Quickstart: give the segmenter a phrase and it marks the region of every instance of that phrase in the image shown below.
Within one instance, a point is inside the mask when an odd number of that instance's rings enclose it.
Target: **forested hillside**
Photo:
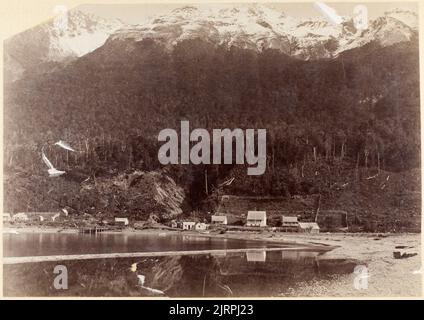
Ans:
[[[420,130],[418,49],[417,40],[381,47],[373,43],[342,53],[336,58],[311,61],[298,60],[272,49],[257,52],[245,49],[221,47],[199,39],[191,39],[180,42],[171,51],[152,40],[134,41],[111,39],[99,49],[49,74],[29,76],[5,87],[5,118],[4,151],[5,175],[10,178],[4,188],[11,199],[19,199],[19,182],[47,175],[39,152],[45,144],[48,156],[57,167],[69,171],[63,179],[80,182],[87,177],[112,177],[124,172],[164,170],[156,158],[158,149],[157,134],[164,128],[179,128],[180,120],[189,120],[191,129],[198,128],[263,128],[267,129],[267,172],[262,176],[245,178],[245,168],[238,166],[173,166],[166,168],[166,173],[185,189],[190,209],[201,209],[218,184],[230,177],[238,177],[228,191],[240,194],[291,196],[297,194],[323,193],[336,174],[344,178],[360,171],[362,179],[380,172],[403,174],[411,179],[411,190],[420,189],[414,175],[407,173],[420,166]],[[52,148],[51,143],[63,138],[77,149],[78,153],[68,153]],[[6,210],[36,209],[26,203],[12,204],[6,199]],[[40,188],[41,197],[49,198],[48,188]]]

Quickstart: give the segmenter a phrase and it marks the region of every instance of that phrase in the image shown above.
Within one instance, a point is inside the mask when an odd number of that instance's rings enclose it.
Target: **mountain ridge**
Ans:
[[[338,25],[332,24],[323,17],[297,19],[277,10],[258,4],[227,7],[217,7],[213,9],[201,9],[196,6],[183,6],[160,15],[155,15],[143,23],[136,25],[127,24],[117,19],[105,19],[77,9],[71,10],[67,13],[67,24],[63,30],[52,20],[25,31],[5,41],[5,80],[12,82],[22,77],[25,72],[48,72],[58,65],[65,64],[98,49],[108,41],[116,39],[135,42],[145,39],[151,39],[161,42],[170,50],[179,42],[187,39],[198,38],[217,44],[261,51],[267,49],[276,49],[286,54],[302,60],[332,58],[347,50],[362,46],[373,41],[385,46],[400,42],[408,41],[417,36],[417,13],[401,9],[395,9],[387,12],[381,17],[370,21],[368,29],[361,31],[356,29],[351,17],[343,17],[343,22]]]
[[[387,12],[383,16],[369,22],[369,28],[362,31],[356,29],[351,17],[343,17],[343,22],[338,25],[332,24],[323,17],[297,19],[263,5],[254,4],[247,6],[243,6],[221,9],[200,9],[194,5],[175,9],[168,13],[153,17],[147,23],[123,28],[111,35],[110,39],[132,40],[137,41],[148,38],[163,42],[168,48],[172,48],[176,43],[185,39],[197,37],[222,45],[235,46],[246,49],[254,49],[260,51],[266,49],[277,49],[287,54],[304,60],[326,58],[333,57],[346,50],[374,41],[379,41],[383,46],[403,41],[409,41],[417,32],[416,13],[400,9]]]
[[[59,64],[65,64],[91,52],[105,43],[110,34],[117,29],[123,26],[122,22],[118,20],[109,20],[87,13],[77,10],[71,10],[62,17],[63,21],[55,20],[60,18],[52,19],[47,22],[34,27],[18,34],[4,41],[5,61],[5,80],[12,82],[22,77],[25,71],[43,73],[51,70]]]

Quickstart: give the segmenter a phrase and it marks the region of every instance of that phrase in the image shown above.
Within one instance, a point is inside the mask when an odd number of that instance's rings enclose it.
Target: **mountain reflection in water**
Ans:
[[[337,274],[351,274],[358,263],[354,260],[336,259],[328,259],[316,252],[292,251],[256,251],[258,252],[222,254],[112,259],[80,260],[57,262],[47,262],[4,265],[4,292],[6,296],[149,296],[162,294],[172,297],[243,297],[251,296],[262,297],[285,295],[288,289],[301,285],[308,281],[329,278]],[[53,285],[54,278],[58,275],[52,272],[57,264],[66,265],[68,272],[68,290],[56,290]]]

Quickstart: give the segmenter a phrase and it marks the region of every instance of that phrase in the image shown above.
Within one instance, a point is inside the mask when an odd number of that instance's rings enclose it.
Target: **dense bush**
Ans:
[[[267,128],[267,171],[264,176],[248,178],[251,193],[277,195],[312,193],[317,191],[316,182],[303,179],[303,164],[318,160],[325,170],[337,170],[337,162],[343,161],[349,167],[379,167],[387,171],[403,171],[419,167],[420,138],[418,55],[417,43],[413,41],[382,48],[372,44],[346,52],[331,60],[306,61],[296,60],[276,50],[254,51],[216,46],[200,39],[180,41],[171,52],[154,41],[109,40],[104,46],[68,65],[45,75],[29,75],[5,88],[5,120],[4,153],[5,172],[12,175],[21,172],[30,175],[44,175],[45,168],[40,158],[40,148],[46,144],[48,156],[58,167],[88,175],[104,176],[138,169],[148,171],[158,169],[157,153],[159,146],[156,135],[164,128],[179,128],[180,120],[189,120],[191,128]],[[233,170],[231,166],[190,166],[174,166],[169,172],[178,182],[187,188],[194,204],[206,197],[204,173],[208,169],[208,193]],[[75,154],[56,150],[48,144],[59,139],[66,140],[79,150]]]

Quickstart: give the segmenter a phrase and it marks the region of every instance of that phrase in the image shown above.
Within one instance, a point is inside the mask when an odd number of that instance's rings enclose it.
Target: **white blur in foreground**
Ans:
[[[43,151],[42,153],[42,159],[44,162],[48,167],[49,168],[48,171],[50,177],[57,177],[62,175],[66,173],[65,171],[61,171],[56,169],[49,160],[44,153]]]
[[[332,8],[328,6],[322,2],[315,2],[314,5],[315,8],[319,10],[324,17],[332,23],[336,25],[342,23],[343,21],[342,17],[337,14],[335,9]]]
[[[57,145],[63,148],[64,149],[74,152],[76,151],[66,142],[62,140],[59,140],[59,141],[54,144]]]

